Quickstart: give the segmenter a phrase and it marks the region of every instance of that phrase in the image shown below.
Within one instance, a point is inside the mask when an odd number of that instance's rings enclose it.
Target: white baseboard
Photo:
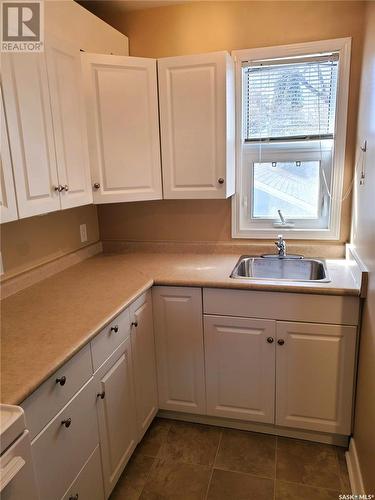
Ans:
[[[361,495],[365,495],[364,485],[362,476],[357,452],[355,442],[353,438],[350,438],[349,449],[345,454],[346,460],[349,476],[351,488],[353,494]]]

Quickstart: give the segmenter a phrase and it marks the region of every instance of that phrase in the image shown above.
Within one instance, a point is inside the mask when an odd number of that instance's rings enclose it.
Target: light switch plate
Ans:
[[[80,227],[80,235],[81,241],[82,243],[87,241],[88,240],[87,233],[87,229],[86,224],[81,224]]]

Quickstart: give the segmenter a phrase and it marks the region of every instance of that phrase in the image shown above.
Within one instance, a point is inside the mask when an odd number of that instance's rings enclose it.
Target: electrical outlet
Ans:
[[[80,235],[81,241],[82,243],[87,241],[88,240],[87,233],[87,229],[86,224],[81,224],[80,227]]]

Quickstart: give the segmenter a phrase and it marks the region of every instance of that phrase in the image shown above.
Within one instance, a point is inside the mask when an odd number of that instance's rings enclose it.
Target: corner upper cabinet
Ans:
[[[18,213],[16,199],[12,165],[9,145],[9,141],[3,103],[2,92],[0,86],[0,104],[1,134],[1,146],[0,169],[0,222],[3,223],[18,219]]]
[[[54,144],[53,128],[45,56],[41,53],[10,54],[2,54],[2,80],[5,110],[8,128],[19,214],[20,218],[46,213],[60,209],[60,196],[57,190],[58,180]]]
[[[158,60],[159,95],[164,199],[211,199],[226,198],[234,194],[235,189],[234,180],[235,156],[234,119],[235,108],[233,60],[227,52],[215,52],[204,54],[164,58]]]
[[[107,203],[158,199],[162,197],[157,89],[156,61],[152,59],[98,54],[83,54],[82,59],[86,91],[86,102],[94,203]]]
[[[47,66],[52,113],[55,141],[57,167],[59,183],[62,187],[61,196],[61,208],[65,209],[92,203],[93,199],[92,194],[89,163],[84,98],[81,73],[80,47],[47,34],[46,41],[46,50]]]

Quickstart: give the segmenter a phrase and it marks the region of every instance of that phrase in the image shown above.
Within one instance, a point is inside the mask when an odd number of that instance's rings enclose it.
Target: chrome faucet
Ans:
[[[286,247],[286,243],[282,235],[278,235],[278,240],[275,241],[275,245],[277,246],[278,252],[278,256],[281,257],[286,257],[287,253]]]

